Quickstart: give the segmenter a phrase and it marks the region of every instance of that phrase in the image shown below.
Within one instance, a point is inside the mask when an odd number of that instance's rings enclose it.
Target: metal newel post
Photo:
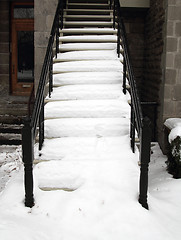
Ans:
[[[33,128],[32,130],[30,119],[26,119],[24,122],[24,126],[22,130],[22,151],[24,167],[24,175],[25,193],[25,206],[30,208],[34,206],[33,186],[33,167],[34,151],[34,147]]]
[[[151,123],[149,119],[150,118],[145,117],[143,120],[143,125],[140,134],[140,175],[140,182],[139,191],[140,189],[139,196],[139,202],[144,208],[148,209],[147,197],[148,185],[148,170],[150,159],[151,141]]]

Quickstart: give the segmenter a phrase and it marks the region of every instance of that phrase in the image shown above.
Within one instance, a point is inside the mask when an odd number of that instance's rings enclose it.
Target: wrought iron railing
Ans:
[[[131,118],[130,131],[131,147],[133,152],[135,152],[135,131],[136,129],[140,142],[140,174],[139,195],[139,202],[144,208],[148,209],[147,197],[148,183],[148,170],[150,159],[151,127],[151,123],[148,117],[143,117],[141,105],[137,89],[132,66],[130,60],[130,55],[127,41],[125,28],[124,23],[122,17],[120,5],[119,0],[114,0],[113,4],[113,27],[117,29],[117,53],[120,57],[120,45],[122,46],[123,52],[123,92],[126,93],[126,81],[127,79],[130,86],[131,104]]]
[[[53,65],[53,57],[55,51],[55,56],[56,58],[59,51],[59,28],[63,28],[63,10],[65,7],[65,0],[60,0],[57,7],[52,27],[45,56],[40,77],[39,83],[35,98],[34,107],[32,113],[28,118],[24,119],[24,126],[22,130],[22,146],[24,169],[25,193],[25,206],[30,207],[34,207],[33,180],[33,170],[34,150],[34,146],[35,138],[38,133],[39,136],[39,150],[41,150],[44,140],[44,106],[45,90],[47,82],[49,82],[49,97],[53,89],[52,73]],[[56,46],[54,51],[54,43]]]

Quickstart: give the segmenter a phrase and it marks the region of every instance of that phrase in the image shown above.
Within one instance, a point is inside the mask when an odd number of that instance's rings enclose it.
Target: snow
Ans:
[[[96,161],[83,161],[75,162],[70,160],[63,160],[57,166],[57,161],[49,162],[48,166],[43,163],[35,166],[34,171],[35,184],[34,188],[36,204],[32,209],[25,208],[23,201],[24,197],[23,182],[23,167],[19,160],[19,168],[15,169],[13,174],[0,196],[0,235],[3,240],[19,239],[32,240],[32,239],[39,240],[62,239],[71,240],[75,239],[102,240],[126,239],[143,240],[147,239],[168,240],[172,239],[179,240],[181,232],[180,227],[181,218],[180,214],[181,202],[181,180],[172,178],[166,171],[165,158],[162,154],[156,142],[152,148],[153,153],[151,156],[149,186],[149,204],[150,210],[148,211],[143,208],[137,203],[137,199],[139,168],[137,165],[138,152],[131,154],[126,147],[121,161],[112,156],[111,160],[95,162]],[[19,147],[11,152],[4,148],[0,158],[6,160],[6,151],[11,157],[11,163],[16,162],[17,153],[20,149]],[[38,186],[43,187],[49,183],[49,187],[53,186],[56,181],[56,188],[67,188],[68,191],[59,190],[55,191],[41,191]],[[123,145],[127,142],[124,138]],[[53,171],[55,175],[50,174]]]
[[[69,118],[67,117],[74,118],[81,118],[86,117],[86,118],[90,117],[94,118],[95,117],[104,117],[108,118],[115,117],[128,117],[130,109],[129,110],[128,104],[126,101],[122,101],[118,99],[113,99],[107,100],[80,100],[76,101],[72,100],[68,101],[60,101],[48,102],[45,106],[45,117],[46,119],[53,118]]]
[[[83,51],[75,51],[60,53],[57,54],[57,58],[58,59],[54,58],[54,61],[66,61],[87,60],[115,60],[119,59],[117,57],[116,50],[101,50],[97,51],[93,50],[85,51],[81,50]]]
[[[122,72],[123,70],[123,64],[118,60],[102,60],[96,61],[96,60],[94,61],[75,61],[71,62],[55,63],[53,66],[53,73],[70,72],[82,72],[80,71],[87,72],[93,72],[91,71],[100,72],[105,72],[118,71]]]
[[[83,50],[112,50],[116,49],[117,44],[115,43],[98,43],[100,44],[96,43],[65,43],[67,44],[63,44],[59,45],[60,52],[64,51],[68,51]]]
[[[181,118],[170,118],[166,120],[164,124],[165,126],[171,130],[169,134],[168,139],[169,143],[171,143],[174,139],[178,137],[178,136],[181,137]]]
[[[64,61],[71,58],[75,61],[54,63],[54,86],[57,86],[51,97],[46,99],[45,112],[45,139],[42,150],[37,150],[39,145],[35,144],[34,184],[35,206],[31,209],[24,207],[24,175],[21,157],[21,146],[10,150],[4,145],[0,153],[1,165],[0,172],[2,180],[0,199],[0,235],[3,240],[43,240],[86,240],[116,240],[120,239],[137,240],[168,240],[172,239],[179,240],[181,232],[180,228],[181,218],[180,212],[181,204],[181,180],[172,178],[166,171],[166,157],[161,154],[158,144],[153,144],[150,168],[148,201],[150,210],[143,209],[138,202],[138,195],[140,168],[138,164],[139,160],[139,153],[137,148],[135,153],[131,152],[129,135],[130,127],[130,107],[128,103],[129,94],[123,95],[121,91],[122,75],[122,64],[119,59],[115,57],[116,44],[107,43],[93,44],[60,44],[61,51],[67,50],[82,51],[76,55],[75,53],[63,54]],[[85,49],[90,51],[85,58]],[[93,51],[97,49],[97,54]],[[103,57],[99,59],[101,53]]]
[[[106,72],[106,75],[105,72],[73,72],[75,73],[67,72],[69,73],[65,73],[57,74],[53,75],[53,82],[54,86],[70,85],[81,84],[117,84],[122,82],[122,75],[124,75],[120,72]]]
[[[63,86],[55,88],[51,95],[51,98],[47,97],[46,100],[47,101],[69,100],[98,99],[117,99],[115,98],[125,99],[125,96],[122,91],[122,87],[121,84],[111,84],[113,85],[107,84],[94,84],[96,85],[90,84],[87,88],[87,85],[81,85],[77,84],[72,86],[68,85],[69,86]],[[127,98],[129,101],[130,97],[129,94],[127,94]]]

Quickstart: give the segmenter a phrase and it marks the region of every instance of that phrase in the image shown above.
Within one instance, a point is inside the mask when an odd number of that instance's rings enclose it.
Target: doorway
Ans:
[[[30,94],[32,90],[34,82],[34,8],[33,3],[23,3],[13,2],[11,8],[11,17],[12,15],[11,22],[11,91],[13,95],[20,95],[25,96]]]

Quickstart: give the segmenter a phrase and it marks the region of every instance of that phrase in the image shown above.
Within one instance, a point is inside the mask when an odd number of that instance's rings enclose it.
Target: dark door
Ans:
[[[11,36],[11,89],[13,95],[29,95],[32,89],[34,82],[34,30],[33,7],[33,3],[12,3],[12,13]]]

